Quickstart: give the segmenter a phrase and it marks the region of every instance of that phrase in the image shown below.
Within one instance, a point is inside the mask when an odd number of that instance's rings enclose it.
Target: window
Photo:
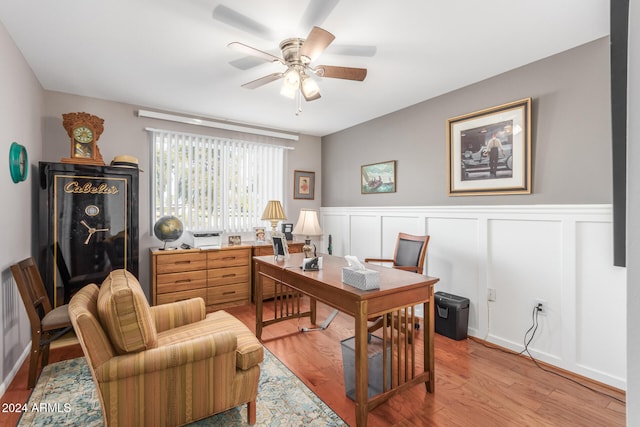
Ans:
[[[176,215],[183,223],[186,230],[219,230],[227,232],[249,232],[256,226],[265,226],[260,217],[269,199],[283,200],[284,176],[284,146],[265,144],[153,129],[149,129],[152,140],[152,224],[163,215]]]

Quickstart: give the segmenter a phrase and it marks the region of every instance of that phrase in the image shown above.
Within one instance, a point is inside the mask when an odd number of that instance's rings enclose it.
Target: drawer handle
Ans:
[[[225,278],[235,277],[237,275],[234,273],[229,273],[231,274],[226,274],[221,277]]]
[[[237,292],[235,291],[226,291],[222,293],[224,294],[222,295],[229,295],[234,294]]]
[[[229,256],[222,258],[225,262],[226,261],[235,260],[237,258],[234,256]]]
[[[190,264],[191,262],[191,260],[186,260],[182,261],[176,261],[175,264]]]
[[[189,279],[181,279],[183,280],[178,280],[175,282],[176,284],[181,283],[188,283],[192,281]]]

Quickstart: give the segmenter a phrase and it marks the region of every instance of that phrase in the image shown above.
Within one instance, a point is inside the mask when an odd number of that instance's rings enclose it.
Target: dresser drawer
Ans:
[[[192,299],[190,298],[200,297],[204,300],[206,305],[207,299],[207,292],[206,288],[201,288],[199,289],[187,290],[168,293],[163,294],[159,294],[156,296],[158,305],[175,302],[183,300]]]
[[[241,267],[233,267],[214,269],[208,270],[207,275],[209,286],[217,286],[241,282],[248,283],[249,279],[249,266],[243,266]]]
[[[223,304],[238,301],[247,302],[249,298],[249,288],[248,283],[240,283],[218,286],[208,288],[207,293],[207,304],[208,306]]]
[[[207,257],[205,253],[197,252],[188,252],[190,253],[185,253],[166,255],[156,257],[156,270],[157,274],[171,273],[198,270],[205,270],[207,267]]]
[[[176,291],[182,291],[200,288],[205,288],[207,285],[207,274],[206,270],[198,270],[192,271],[174,273],[158,274],[157,277],[157,282],[156,286],[158,294],[168,293]]]
[[[220,268],[238,266],[245,266],[249,265],[250,255],[250,247],[245,249],[213,251],[207,253],[207,266],[209,269],[216,268]]]

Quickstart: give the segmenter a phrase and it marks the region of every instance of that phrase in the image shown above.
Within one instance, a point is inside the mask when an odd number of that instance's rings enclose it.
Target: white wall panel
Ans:
[[[626,389],[626,270],[612,266],[611,223],[611,205],[507,205],[502,206],[346,207],[321,208],[320,215],[326,241],[327,234],[333,234],[334,255],[351,253],[362,259],[373,253],[391,257],[398,232],[404,231],[416,234],[428,233],[431,237],[427,257],[427,274],[441,279],[434,289],[470,298],[469,334],[516,351],[523,350],[524,333],[532,325],[534,300],[546,301],[547,314],[538,318],[539,327],[529,349],[537,359],[622,389]],[[496,301],[487,302],[487,288],[496,288]]]
[[[436,286],[436,290],[470,298],[469,322],[468,323],[469,329],[477,330],[479,326],[479,309],[478,304],[480,296],[478,290],[480,257],[478,249],[478,223],[477,219],[457,218],[429,218],[427,222],[428,232],[430,239],[427,256],[427,274],[439,278],[440,282]]]
[[[378,216],[354,215],[350,217],[350,254],[355,256],[361,260],[374,254],[379,253],[381,248],[381,240],[380,217]]]
[[[576,338],[576,363],[588,370],[609,372],[623,381],[625,377],[626,355],[626,294],[625,269],[612,266],[612,230],[608,223],[577,223],[576,244],[577,259],[576,274]]]
[[[561,320],[562,257],[561,225],[560,221],[510,220],[489,220],[488,238],[487,287],[496,289],[496,301],[492,303],[491,335],[512,341],[515,349],[523,342],[525,332],[533,323],[533,308],[535,299],[545,300],[547,308],[547,316],[538,316],[539,324],[535,337],[531,344],[531,349],[543,351],[549,354],[557,354],[561,351],[562,340],[560,324]]]

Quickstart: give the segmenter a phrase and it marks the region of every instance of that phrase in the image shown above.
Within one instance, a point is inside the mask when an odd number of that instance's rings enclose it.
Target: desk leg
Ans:
[[[314,298],[310,297],[310,320],[311,324],[316,325],[316,305],[317,307],[316,301]]]
[[[259,269],[258,264],[256,270],[255,291],[256,319],[256,336],[260,341],[262,332],[263,308],[263,289],[262,278]]]
[[[367,423],[368,413],[368,345],[367,310],[368,312],[367,300],[358,303],[357,312],[355,318],[355,375],[356,401],[355,405],[356,409],[356,427],[366,427]]]
[[[425,322],[424,329],[424,368],[429,370],[429,379],[426,385],[427,392],[432,393],[435,391],[435,374],[434,370],[435,366],[434,359],[434,335],[435,331],[434,302],[433,287],[431,291],[429,301],[423,304],[424,322]]]

